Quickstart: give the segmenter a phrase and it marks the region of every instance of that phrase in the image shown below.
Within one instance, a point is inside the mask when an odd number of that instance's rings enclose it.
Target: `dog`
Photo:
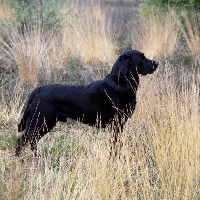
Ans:
[[[132,115],[136,105],[136,93],[139,83],[139,74],[143,75],[152,74],[157,68],[159,64],[158,62],[146,58],[144,54],[136,50],[124,50],[114,64],[110,73],[104,79],[95,81],[87,85],[51,84],[39,87],[32,91],[22,118],[18,126],[18,132],[25,131],[19,139],[18,137],[16,149],[16,156],[19,156],[24,145],[29,141],[31,146],[31,150],[37,155],[37,144],[41,137],[42,137],[54,127],[58,121],[66,122],[69,117],[74,120],[78,120],[86,124],[103,128],[108,127],[113,132],[112,139],[113,146],[115,146],[118,141],[119,135],[123,130],[125,124]]]

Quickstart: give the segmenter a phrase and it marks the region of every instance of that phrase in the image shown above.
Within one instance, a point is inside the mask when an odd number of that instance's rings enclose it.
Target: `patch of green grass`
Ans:
[[[0,130],[0,148],[2,149],[13,148],[16,144],[17,138],[17,134],[16,136],[15,131],[11,130]]]
[[[59,156],[63,156],[63,155],[68,157],[69,156],[73,155],[74,153],[76,154],[82,152],[84,150],[84,146],[80,141],[79,139],[75,138],[71,138],[70,136],[66,135],[62,135],[57,137],[56,137],[54,141],[50,145],[46,145],[44,148],[44,152],[50,154]]]

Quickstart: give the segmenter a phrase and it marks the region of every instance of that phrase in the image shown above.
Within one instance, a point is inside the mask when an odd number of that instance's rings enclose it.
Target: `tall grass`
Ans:
[[[44,79],[50,76],[52,68],[56,68],[65,69],[68,64],[68,58],[72,57],[76,59],[80,59],[85,66],[100,63],[108,63],[110,66],[114,61],[117,47],[116,46],[117,29],[119,28],[120,23],[113,19],[109,13],[107,8],[98,1],[98,2],[86,7],[85,8],[80,15],[79,13],[81,9],[80,4],[70,5],[75,8],[72,13],[69,6],[68,8],[62,10],[66,20],[63,21],[63,26],[61,26],[55,30],[49,30],[41,23],[40,19],[33,23],[23,27],[22,30],[17,27],[9,26],[1,27],[2,33],[0,36],[0,41],[4,48],[1,49],[2,56],[9,58],[17,68],[22,83],[30,83],[35,86],[37,85],[39,71],[43,71]]]
[[[0,86],[0,116],[1,120],[0,124],[1,126],[6,125],[8,125],[13,128],[18,121],[19,118],[21,114],[25,101],[24,97],[24,93],[25,91],[23,86],[17,82],[15,83],[9,85],[11,86],[9,86],[5,84]]]
[[[167,60],[161,62],[156,73],[149,76],[141,77],[140,85],[138,89],[136,110],[125,127],[122,137],[123,145],[120,158],[111,159],[109,153],[109,145],[110,133],[103,129],[98,130],[75,122],[64,124],[58,124],[53,131],[43,138],[39,143],[40,157],[34,158],[28,148],[23,153],[22,158],[16,159],[14,155],[14,144],[16,140],[16,125],[21,113],[24,102],[25,86],[11,80],[1,81],[0,94],[0,199],[107,199],[200,199],[200,151],[199,98],[200,74],[199,70],[191,65],[186,69],[180,64],[170,64]],[[21,33],[16,29],[5,30],[1,36],[1,52],[0,56],[4,55],[17,66],[19,73],[22,82],[37,83],[38,70],[43,68],[47,77],[51,72],[51,67],[68,67],[67,56],[79,58],[85,66],[93,62],[109,62],[115,59],[116,47],[114,30],[118,30],[117,19],[110,18],[109,9],[98,3],[90,7],[77,18],[72,18],[68,15],[68,25],[62,27],[54,32],[45,32],[42,26],[25,27],[25,32]],[[175,25],[174,18],[169,16],[163,21],[154,18],[143,21],[139,24],[127,23],[131,29],[133,47],[144,52],[147,57],[157,57],[164,56],[173,58],[173,54],[178,44],[177,38],[179,31],[179,27]],[[78,75],[71,73],[71,77]]]
[[[191,56],[195,59],[195,63],[196,65],[200,63],[200,24],[199,17],[193,13],[190,15],[185,14],[187,13],[182,13],[183,17],[184,25],[183,25],[181,30],[187,45],[189,48]]]
[[[115,56],[116,46],[116,38],[117,34],[116,30],[119,29],[120,22],[116,23],[116,19],[113,19],[111,13],[110,15],[109,10],[105,4],[101,4],[99,0],[92,4],[92,5],[85,8],[83,12],[78,18],[73,15],[68,16],[68,21],[69,25],[64,28],[63,33],[64,41],[66,49],[70,50],[71,54],[81,59],[82,62],[86,64],[98,63],[99,62],[107,63],[113,62],[113,57]],[[76,12],[81,8],[79,5],[75,4]]]
[[[173,58],[173,56],[175,52],[178,45],[179,40],[178,36],[180,29],[174,17],[175,17],[173,10],[172,12],[171,10],[170,14],[165,17],[160,16],[156,16],[146,19],[146,17],[143,21],[141,18],[138,22],[131,23],[128,25],[132,43],[132,48],[141,50],[147,56],[151,58],[155,57],[157,58],[162,56],[167,57]]]
[[[39,68],[44,64],[48,55],[47,53],[50,41],[51,41],[51,34],[46,36],[46,35],[42,33],[42,28],[39,22],[33,26],[23,27],[23,31],[19,30],[14,26],[8,26],[3,29],[3,36],[0,38],[3,46],[5,47],[0,51],[7,57],[16,65],[20,79],[23,84],[27,82],[32,84],[37,85],[37,77]]]
[[[178,69],[171,69],[175,66],[170,66],[168,64],[164,66],[165,75],[160,82],[158,78],[159,85],[157,89],[156,100],[150,102],[148,110],[148,117],[145,121],[150,121],[150,127],[152,134],[152,141],[154,148],[155,155],[158,167],[160,171],[160,180],[163,186],[161,186],[165,199],[181,199],[179,198],[188,199],[199,199],[199,174],[198,165],[200,152],[198,147],[200,138],[199,133],[200,126],[199,125],[199,80],[198,82],[199,72],[194,69],[189,72],[184,70],[179,65]],[[148,105],[144,106],[148,108]],[[138,106],[140,109],[142,106]]]
[[[1,182],[0,193],[4,199],[22,198],[37,199],[82,199],[175,199],[198,199],[200,195],[199,191],[200,185],[199,181],[200,177],[199,165],[200,161],[200,152],[199,147],[200,141],[199,130],[200,132],[199,119],[199,82],[196,76],[200,76],[199,72],[191,72],[180,70],[178,74],[174,66],[167,63],[161,63],[163,71],[142,79],[138,92],[138,102],[136,110],[126,126],[122,137],[124,144],[121,153],[121,158],[113,161],[109,156],[109,133],[103,129],[98,131],[85,125],[75,125],[58,127],[54,131],[54,136],[50,133],[41,141],[39,146],[41,157],[37,158],[31,158],[28,151],[23,154],[24,164],[20,164],[20,160],[14,158],[8,154],[9,150],[0,152],[1,166]],[[60,140],[63,140],[60,152],[52,151],[52,146],[56,146]]]
[[[11,18],[13,14],[12,15],[12,11],[5,3],[1,2],[3,3],[0,3],[1,7],[0,5],[0,19],[7,19]]]

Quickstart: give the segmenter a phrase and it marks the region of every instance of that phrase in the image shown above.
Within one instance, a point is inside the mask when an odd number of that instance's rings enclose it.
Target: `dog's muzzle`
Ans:
[[[159,64],[157,61],[153,61],[154,70],[155,68],[156,70]]]

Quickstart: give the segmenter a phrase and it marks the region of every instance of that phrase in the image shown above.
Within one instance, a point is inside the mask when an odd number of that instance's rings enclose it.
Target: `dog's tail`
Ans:
[[[18,125],[18,132],[21,132],[25,130],[25,126],[27,118],[27,116],[25,119],[25,115],[24,115],[21,120],[19,124]]]
[[[39,92],[40,94],[41,88],[42,87],[39,87],[35,89],[31,94],[28,101],[27,106],[24,112],[24,114],[19,124],[18,125],[18,132],[21,132],[25,130],[26,126],[26,122],[28,118],[29,114],[29,107],[31,103],[32,103],[34,99],[38,94]]]

